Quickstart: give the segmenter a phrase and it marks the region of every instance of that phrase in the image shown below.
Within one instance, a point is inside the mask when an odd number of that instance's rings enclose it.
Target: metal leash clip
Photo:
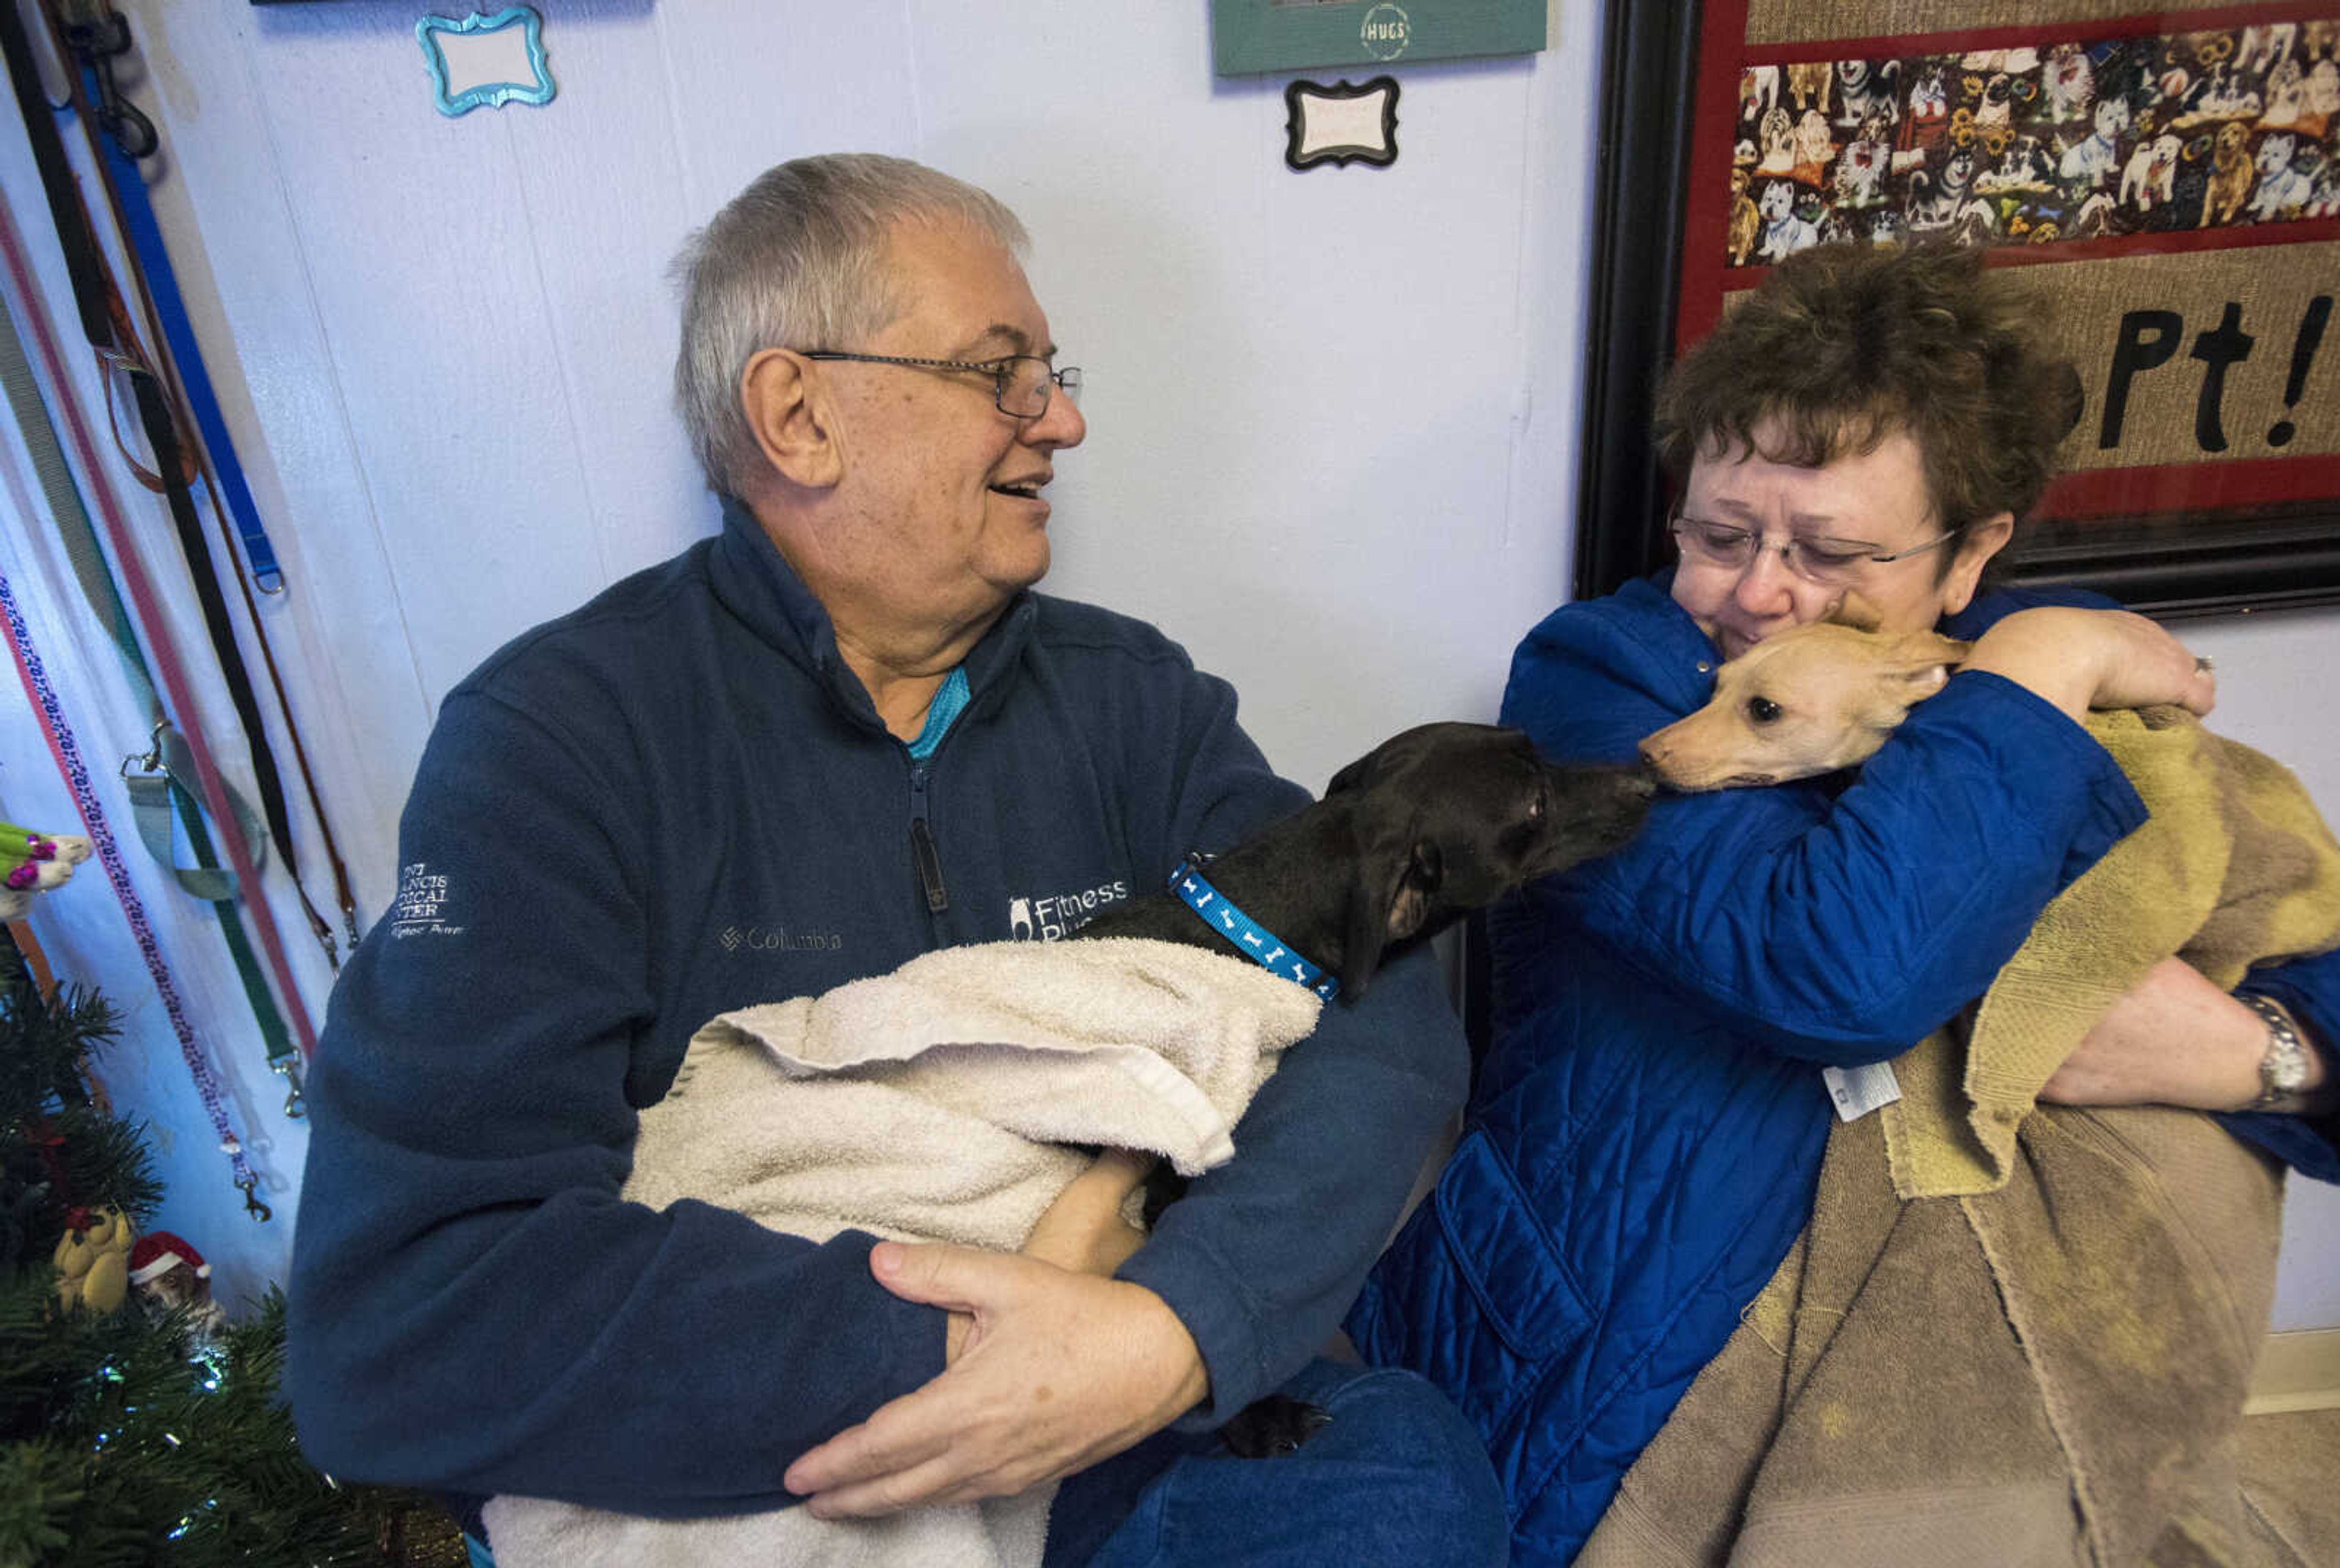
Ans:
[[[273,1212],[269,1206],[259,1199],[256,1194],[257,1176],[238,1179],[233,1185],[243,1194],[246,1211],[259,1222],[265,1223],[273,1219]]]
[[[149,751],[144,755],[131,754],[124,756],[119,775],[125,779],[132,778],[134,766],[140,774],[152,775],[164,772],[162,735],[170,726],[166,719],[157,720],[151,732]]]
[[[120,13],[94,4],[70,7],[64,29],[67,43],[95,79],[97,100],[94,114],[99,126],[113,137],[124,154],[134,161],[151,156],[159,148],[159,136],[151,120],[123,96],[114,76],[113,59],[128,52],[132,44],[128,24]]]
[[[289,1119],[298,1120],[305,1117],[304,1091],[298,1074],[296,1058],[287,1055],[270,1063],[272,1070],[285,1077],[289,1087],[289,1092],[283,1108],[283,1115]]]

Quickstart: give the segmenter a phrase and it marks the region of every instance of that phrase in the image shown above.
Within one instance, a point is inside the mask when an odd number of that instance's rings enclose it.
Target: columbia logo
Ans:
[[[815,952],[841,950],[841,932],[814,933],[792,932],[787,928],[757,924],[743,928],[729,925],[718,936],[719,944],[727,954],[744,949],[755,952]]]

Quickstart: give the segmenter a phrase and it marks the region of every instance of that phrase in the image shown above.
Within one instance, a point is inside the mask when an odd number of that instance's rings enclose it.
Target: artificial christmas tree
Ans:
[[[87,1087],[88,1057],[114,1035],[115,1014],[100,996],[72,987],[44,994],[10,935],[0,938],[0,1568],[108,1568],[154,1563],[454,1568],[466,1561],[459,1534],[438,1509],[412,1494],[336,1484],[301,1459],[288,1414],[274,1396],[283,1343],[283,1297],[273,1291],[245,1323],[227,1322],[210,1301],[200,1253],[171,1233],[135,1234],[163,1196],[138,1128],[115,1116]]]

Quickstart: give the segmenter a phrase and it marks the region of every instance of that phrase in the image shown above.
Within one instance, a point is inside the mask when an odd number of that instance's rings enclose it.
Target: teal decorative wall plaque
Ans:
[[[557,90],[547,67],[540,14],[530,6],[515,5],[491,15],[474,14],[460,20],[428,15],[416,23],[416,33],[432,80],[434,104],[441,114],[454,117],[480,106],[501,107],[508,104],[540,105],[552,100]]]
[[[1546,0],[1212,0],[1215,71],[1220,75],[1356,65],[1397,65],[1417,60],[1541,51],[1546,45]]]

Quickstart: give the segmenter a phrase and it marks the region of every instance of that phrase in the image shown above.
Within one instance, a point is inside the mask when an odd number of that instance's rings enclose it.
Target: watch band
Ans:
[[[2268,1042],[2259,1065],[2260,1092],[2245,1109],[2256,1112],[2295,1113],[2306,1104],[2305,1088],[2310,1067],[2308,1049],[2285,1010],[2268,997],[2254,993],[2243,993],[2236,998],[2261,1017],[2268,1030]]]

